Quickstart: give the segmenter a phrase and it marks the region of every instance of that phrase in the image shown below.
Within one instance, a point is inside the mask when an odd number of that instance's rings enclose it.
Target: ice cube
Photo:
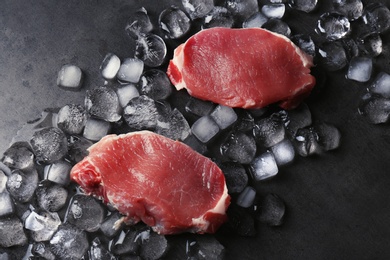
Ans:
[[[186,241],[186,255],[188,260],[203,259],[207,259],[220,260],[224,259],[225,253],[225,248],[218,241],[214,236],[208,235],[200,235],[202,236],[197,236],[192,239]]]
[[[291,30],[287,23],[286,23],[279,19],[274,18],[270,18],[267,22],[263,24],[262,28],[266,29],[273,32],[283,35],[287,37],[290,37],[291,34]]]
[[[248,17],[243,23],[242,27],[245,28],[261,28],[268,20],[268,19],[265,15],[260,12],[255,12],[255,13]]]
[[[254,203],[256,196],[256,191],[253,187],[247,186],[239,195],[237,198],[237,202],[236,202],[240,207],[247,208],[251,207]]]
[[[280,19],[284,16],[285,12],[285,5],[282,3],[278,3],[280,4],[267,4],[262,6],[261,11],[266,17],[271,18],[275,18]]]
[[[267,194],[260,203],[259,208],[257,215],[257,219],[261,222],[266,224],[270,226],[279,226],[283,223],[286,209],[283,201],[280,197],[275,194]]]
[[[135,85],[130,83],[123,86],[120,86],[116,91],[118,97],[119,103],[122,108],[126,106],[130,100],[134,98],[139,96],[139,92]]]
[[[137,58],[126,58],[122,63],[117,74],[118,81],[119,80],[123,82],[138,83],[144,68],[144,62],[141,60]]]
[[[150,232],[150,234],[147,239],[144,240],[141,244],[140,251],[139,255],[140,255],[142,259],[151,259],[149,260],[156,259],[160,259],[165,255],[168,250],[169,247],[167,239],[162,235],[158,234],[154,232]]]
[[[118,121],[121,117],[119,113],[120,111],[119,99],[116,93],[113,89],[109,87],[104,86],[102,87],[98,87],[91,90],[87,90],[85,101],[85,106],[89,114],[94,117],[103,120],[110,122],[114,122]]]
[[[172,110],[169,114],[163,115],[159,115],[157,121],[156,129],[156,133],[165,136],[174,140],[184,140],[188,137],[191,132],[190,126],[185,118],[180,112],[180,111],[175,108],[176,109]]]
[[[373,65],[372,59],[368,57],[353,57],[350,62],[347,74],[347,78],[353,80],[360,82],[367,82],[371,77]]]
[[[77,90],[81,87],[83,78],[83,74],[81,69],[79,67],[75,65],[68,64],[63,66],[62,67],[58,73],[57,81],[57,85],[60,87],[70,90]]]
[[[318,135],[313,127],[305,127],[307,128],[302,128],[297,131],[295,139],[295,144],[296,150],[298,154],[304,157],[315,154],[319,154],[323,151],[318,143]]]
[[[360,50],[362,54],[371,57],[376,57],[380,55],[382,53],[383,49],[383,45],[382,40],[379,34],[371,34],[362,39],[359,43]]]
[[[115,236],[120,232],[121,232],[124,226],[124,222],[120,220],[124,217],[118,212],[113,212],[102,222],[99,228],[104,235],[109,238],[113,238]]]
[[[107,80],[111,80],[115,78],[118,72],[121,65],[121,62],[118,56],[112,53],[108,53],[104,58],[100,66],[100,71],[103,78]]]
[[[185,10],[190,16],[192,20],[203,17],[213,9],[214,5],[214,1],[212,0],[182,0],[182,3]]]
[[[160,13],[159,18],[159,24],[161,29],[166,36],[167,37],[173,39],[177,39],[182,37],[187,34],[191,27],[191,21],[189,17],[181,10],[176,7],[172,6],[164,10]]]
[[[33,154],[31,146],[26,142],[17,142],[15,143],[14,143],[5,151],[3,155],[2,162],[8,167],[13,169],[30,170],[34,167],[34,154]]]
[[[220,129],[217,123],[208,115],[201,117],[196,121],[194,123],[191,128],[191,130],[192,134],[202,142],[205,143],[209,142],[212,138],[216,136]]]
[[[70,183],[70,171],[72,167],[72,165],[68,162],[63,160],[59,160],[49,165],[46,165],[44,169],[44,178],[53,182],[64,186]]]
[[[31,200],[38,185],[38,174],[35,169],[30,171],[26,172],[19,170],[14,170],[8,178],[6,185],[8,191],[13,198],[18,201],[23,203],[27,202]]]
[[[320,58],[320,63],[329,71],[335,71],[340,70],[346,66],[348,62],[345,50],[343,46],[340,42],[327,42],[329,43],[325,43],[320,46],[318,51]]]
[[[241,164],[237,163],[230,162],[226,162],[219,166],[224,174],[229,194],[230,193],[238,193],[242,192],[247,185],[248,183],[248,176],[246,173],[245,169]]]
[[[355,39],[349,38],[344,38],[340,40],[342,45],[345,50],[346,56],[348,61],[353,57],[358,56],[360,51],[357,43]]]
[[[60,259],[80,259],[84,256],[88,249],[89,245],[86,233],[83,231],[68,223],[65,223],[60,226],[50,241],[50,248],[53,253]]]
[[[383,33],[387,31],[390,27],[390,11],[387,6],[381,3],[371,3],[367,5],[366,5],[363,11],[362,18],[364,23],[369,26],[371,33]]]
[[[140,36],[147,33],[151,32],[153,30],[153,26],[147,13],[147,10],[143,7],[133,13],[129,19],[128,18],[127,23],[125,29],[125,30],[129,36],[135,39]]]
[[[130,127],[138,130],[149,129],[154,129],[157,124],[158,111],[154,100],[145,95],[141,95],[138,97],[136,97],[130,100],[126,107],[124,109],[123,116],[126,122]]]
[[[232,125],[236,121],[238,117],[233,108],[226,106],[218,105],[218,106],[214,108],[214,110],[210,113],[210,117],[214,120],[221,130],[223,130],[227,128]]]
[[[326,151],[334,150],[334,149],[338,148],[340,144],[341,134],[339,130],[334,126],[330,124],[325,123],[322,123],[315,125],[315,130],[318,136],[318,142],[321,147]]]
[[[28,240],[24,232],[22,223],[21,222],[17,217],[12,216],[10,217],[4,217],[0,219],[0,246],[3,247],[7,247],[24,245],[28,243]]]
[[[137,238],[139,234],[138,230],[133,229],[129,229],[131,230],[121,231],[121,232],[118,237],[114,239],[112,244],[111,245],[110,251],[117,255],[131,254],[133,255],[138,254],[140,243]]]
[[[93,260],[115,260],[116,258],[113,254],[108,251],[101,243],[99,239],[99,238],[96,237],[92,242],[92,244],[90,250],[90,259]]]
[[[30,233],[33,240],[37,242],[47,241],[51,239],[51,238],[57,230],[59,225],[62,223],[57,213],[42,212],[38,212],[32,211],[28,216],[25,221],[24,226],[27,229],[31,231]]]
[[[363,4],[361,0],[333,0],[333,6],[336,12],[346,16],[349,20],[355,20],[362,16],[363,10]]]
[[[50,212],[56,212],[63,208],[65,206],[67,199],[68,195],[68,191],[64,188],[59,185],[43,184],[36,189],[37,202],[40,208]]]
[[[194,150],[201,154],[205,154],[207,151],[207,146],[203,143],[198,140],[193,134],[191,134],[182,142],[189,146]]]
[[[80,161],[86,156],[88,155],[88,151],[87,149],[94,143],[87,139],[79,136],[70,136],[69,141],[68,157],[72,162],[76,163]]]
[[[315,10],[317,6],[318,2],[318,0],[290,0],[288,1],[291,8],[302,11],[308,13],[309,13]]]
[[[362,114],[366,116],[369,122],[373,124],[380,124],[389,122],[390,118],[390,99],[386,98],[378,97],[380,98],[372,98],[365,102],[362,108],[361,109]]]
[[[254,159],[256,152],[256,142],[254,138],[241,132],[232,132],[228,137],[225,142],[221,146],[221,153],[225,156],[229,158],[230,160],[244,164],[248,164]]]
[[[349,34],[351,30],[350,25],[348,18],[340,14],[334,13],[325,13],[320,16],[320,17],[317,23],[317,27],[316,32],[324,36],[326,39],[331,41],[343,38],[344,37]]]
[[[72,197],[72,201],[69,205],[68,211],[66,217],[66,221],[81,229],[89,232],[93,232],[98,230],[100,225],[103,221],[105,216],[105,210],[101,203],[91,196],[77,194]]]
[[[225,7],[235,16],[240,20],[242,21],[244,20],[254,13],[259,11],[258,1],[256,0],[226,0],[225,3]]]
[[[191,97],[185,106],[185,110],[189,112],[198,116],[204,116],[210,114],[211,112],[214,108],[214,103],[207,101],[202,100],[192,97]]]
[[[251,173],[254,180],[259,181],[265,180],[275,176],[278,172],[278,168],[274,155],[270,152],[266,152],[258,156],[254,159],[250,165],[251,167]]]
[[[376,77],[372,84],[370,85],[369,90],[371,93],[378,94],[383,97],[388,98],[390,98],[390,76],[388,73],[381,71]]]
[[[0,170],[0,193],[4,192],[5,190],[6,192],[6,185],[8,178],[6,174],[5,175],[4,171]],[[10,172],[8,176],[10,176],[12,174],[10,170]]]
[[[71,134],[80,134],[82,131],[85,125],[87,118],[85,109],[83,106],[74,104],[70,104],[63,106],[59,111],[57,117],[57,125],[64,133]]]
[[[142,74],[140,87],[141,91],[140,90],[141,94],[146,95],[151,98],[155,100],[159,100],[168,98],[172,92],[172,86],[170,81],[167,75],[164,71],[156,69],[152,69],[146,71]]]
[[[34,256],[38,256],[41,257],[46,260],[56,260],[55,255],[51,252],[49,244],[44,242],[33,243],[31,250],[31,252]]]
[[[13,202],[11,198],[9,193],[7,191],[3,191],[1,192],[0,193],[0,217],[2,217],[10,214],[14,212],[14,207]]]
[[[254,118],[250,112],[246,110],[237,110],[238,119],[233,128],[236,131],[241,131],[239,132],[247,133],[252,132],[254,125]]]
[[[228,219],[227,226],[228,227],[235,233],[241,236],[252,237],[256,235],[256,231],[254,219],[251,213],[246,209],[239,206],[235,204],[231,204],[228,209],[227,212]]]
[[[233,27],[234,23],[234,19],[232,14],[231,13],[227,8],[220,6],[216,6],[204,17],[202,25],[202,29],[204,29],[216,27],[222,27],[229,28]]]
[[[138,38],[136,42],[136,57],[143,61],[145,66],[152,67],[157,67],[163,64],[166,58],[167,52],[167,48],[165,43],[162,38],[157,35],[149,33],[144,36]]]
[[[45,163],[50,163],[60,159],[64,157],[68,150],[68,145],[66,136],[63,131],[58,128],[52,127],[47,127],[42,129],[35,132],[32,137],[30,141],[32,148],[37,160],[41,161]]]
[[[270,148],[272,153],[274,156],[276,163],[278,166],[282,166],[290,163],[294,160],[295,156],[295,152],[294,147],[290,140],[288,139],[284,139],[284,140],[278,143]]]
[[[298,47],[306,53],[314,57],[316,53],[316,47],[313,41],[309,35],[302,34],[298,34],[293,36],[292,35],[291,39]]]
[[[97,119],[89,118],[86,123],[83,133],[83,137],[92,141],[98,141],[103,137],[109,133],[111,126],[110,122],[105,121]]]
[[[312,123],[312,116],[309,108],[306,103],[301,103],[297,108],[288,111],[288,123],[286,128],[289,133],[290,133],[291,137],[295,137],[296,133],[297,132],[299,128],[303,128],[311,125]]]
[[[270,147],[281,141],[285,138],[285,127],[283,122],[279,120],[274,117],[268,117],[255,121],[255,125],[253,129],[253,134],[257,143],[265,147]]]

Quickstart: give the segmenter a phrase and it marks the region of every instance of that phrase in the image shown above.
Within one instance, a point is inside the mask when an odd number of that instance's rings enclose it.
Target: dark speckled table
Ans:
[[[297,159],[292,166],[282,169],[275,179],[257,185],[260,195],[270,192],[276,193],[285,200],[287,207],[286,223],[277,229],[260,225],[258,235],[253,238],[218,235],[219,240],[227,249],[227,259],[388,259],[390,255],[390,126],[376,126],[368,124],[357,112],[358,102],[367,85],[346,80],[344,71],[329,74],[325,88],[318,97],[307,100],[315,119],[335,124],[342,132],[342,144],[340,148],[323,156]],[[146,6],[155,24],[159,12],[174,3],[180,6],[180,1],[115,0],[111,1],[93,0],[78,1],[38,0],[0,0],[0,153],[4,152],[16,131],[27,121],[37,118],[45,107],[60,107],[68,103],[83,103],[85,91],[103,83],[99,73],[100,64],[106,52],[113,52],[122,57],[131,57],[135,50],[124,34],[124,25],[131,12],[142,6]],[[87,76],[81,92],[68,92],[56,87],[56,75],[61,66],[71,62],[82,68]],[[313,34],[313,27],[320,10],[310,15],[293,12],[286,18],[293,30]],[[390,73],[389,59],[390,33],[383,35],[384,53],[375,60],[375,71],[383,70]],[[320,1],[321,10],[326,10],[329,1]],[[384,2],[390,7],[390,1],[371,1]]]

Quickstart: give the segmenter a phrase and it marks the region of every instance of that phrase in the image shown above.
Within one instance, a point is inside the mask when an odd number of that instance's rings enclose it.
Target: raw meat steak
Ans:
[[[260,108],[279,101],[282,108],[289,109],[296,107],[302,99],[308,96],[315,83],[315,79],[310,73],[310,68],[313,64],[312,57],[304,53],[286,37],[260,28],[235,29],[227,28],[214,28],[201,31],[190,38],[186,42],[175,49],[174,56],[170,62],[167,72],[171,81],[178,90],[185,88],[192,96],[231,107],[252,108]]]
[[[126,215],[125,222],[129,224],[134,224],[141,220],[160,234],[170,234],[183,232],[214,233],[227,218],[225,212],[230,202],[224,176],[218,166],[209,159],[197,153],[184,144],[148,131],[141,131],[120,135],[108,135],[89,148],[90,154],[72,168],[71,179],[79,183],[85,192],[99,197],[119,210],[122,214]]]

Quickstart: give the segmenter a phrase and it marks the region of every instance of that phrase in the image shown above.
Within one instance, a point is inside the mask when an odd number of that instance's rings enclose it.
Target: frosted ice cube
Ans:
[[[237,163],[230,162],[226,162],[219,166],[224,174],[229,194],[230,193],[238,193],[242,192],[245,187],[247,186],[248,182],[248,176],[246,173],[245,169],[241,164]]]
[[[53,182],[64,186],[70,183],[70,171],[72,167],[72,165],[68,162],[63,160],[59,160],[49,165],[46,165],[44,169],[44,178]]]
[[[150,98],[145,95],[141,95],[138,97],[136,97],[130,100],[126,107],[124,109],[123,116],[126,122],[130,127],[138,130],[147,129],[154,129],[157,124],[158,111],[154,100]]]
[[[195,121],[191,128],[192,134],[202,142],[205,143],[209,142],[212,138],[216,136],[220,129],[217,123],[208,115],[206,116],[201,117],[196,121]]]
[[[370,85],[369,90],[372,93],[378,94],[386,98],[390,98],[390,76],[388,73],[384,72],[380,72],[376,77],[372,84]]]
[[[248,208],[252,206],[254,203],[254,202],[256,195],[256,190],[252,187],[248,186],[238,195],[236,204],[244,208]]]
[[[146,70],[142,75],[140,85],[141,93],[150,97],[155,100],[159,100],[168,98],[172,92],[172,86],[170,81],[167,75],[164,71],[156,69]]]
[[[104,58],[100,66],[100,71],[103,78],[107,80],[111,80],[115,78],[118,72],[121,65],[121,62],[118,56],[112,53],[108,53]]]
[[[43,184],[38,187],[36,191],[37,200],[39,207],[47,211],[52,212],[56,212],[63,208],[65,206],[67,199],[68,195],[68,191],[63,187],[59,185]]]
[[[191,132],[190,126],[185,118],[180,112],[180,111],[175,108],[176,109],[172,110],[169,114],[163,115],[160,114],[157,120],[156,131],[156,133],[163,135],[174,140],[184,140],[188,137]]]
[[[259,156],[254,159],[250,165],[251,167],[251,173],[254,180],[259,181],[265,180],[275,176],[278,172],[278,167],[273,154],[269,152],[265,152]]]
[[[87,118],[86,112],[84,107],[80,105],[73,104],[69,104],[62,107],[59,111],[57,117],[57,125],[64,133],[71,134],[80,134],[82,131],[85,125]]]
[[[270,147],[276,144],[281,141],[285,138],[285,130],[284,123],[271,117],[268,117],[255,121],[255,125],[253,129],[253,133],[256,140],[258,144],[263,146],[266,147]]]
[[[14,169],[31,170],[34,166],[34,155],[31,149],[31,146],[26,142],[17,142],[13,144],[4,152],[3,156],[2,161],[6,166],[11,168]]]
[[[317,124],[315,127],[316,132],[318,135],[318,142],[321,147],[326,151],[333,150],[339,147],[340,143],[341,135],[340,131],[334,126],[326,123],[320,123],[322,124]]]
[[[318,2],[318,0],[290,0],[288,1],[291,8],[302,11],[308,13],[309,13],[315,10],[317,6]]]
[[[273,153],[275,160],[278,166],[282,166],[290,163],[294,160],[295,156],[295,152],[294,147],[293,145],[289,139],[284,139],[284,140],[276,144],[270,148],[272,153]]]
[[[150,32],[153,30],[153,26],[147,13],[147,10],[143,7],[142,7],[132,14],[130,18],[127,20],[127,24],[126,25],[125,30],[130,37],[135,38],[136,38],[142,35]]]
[[[109,133],[111,126],[110,122],[105,121],[97,119],[89,118],[86,123],[83,133],[83,137],[92,141],[98,141],[103,137]]]
[[[331,41],[343,38],[344,37],[349,34],[351,30],[350,25],[348,18],[342,15],[335,13],[326,13],[322,15],[321,15],[317,23],[317,27],[316,32],[324,36],[327,40],[331,40]]]
[[[276,18],[280,19],[284,16],[285,12],[285,5],[282,3],[278,4],[267,4],[262,6],[261,11],[266,17],[271,18]]]
[[[362,54],[371,57],[375,57],[381,54],[383,50],[383,45],[382,40],[379,34],[371,34],[361,39],[359,46]]]
[[[253,14],[244,21],[242,27],[245,28],[261,28],[268,20],[268,19],[265,15],[260,12],[256,12]]]
[[[333,0],[333,6],[336,12],[346,16],[350,20],[355,20],[357,19],[362,15],[363,11],[363,4],[361,0]]]
[[[122,63],[117,74],[118,81],[119,80],[124,82],[137,83],[138,83],[139,80],[144,68],[144,62],[141,60],[137,58],[126,58]]]
[[[364,23],[369,26],[371,33],[383,33],[387,31],[390,27],[390,12],[389,8],[382,3],[371,3],[366,5],[363,12],[362,17]]]
[[[83,74],[82,71],[79,67],[75,65],[68,64],[63,66],[62,67],[58,73],[57,81],[57,85],[60,87],[71,90],[77,90],[81,87],[83,78]]]
[[[270,18],[267,22],[262,25],[262,29],[263,28],[273,32],[283,35],[287,37],[290,37],[291,33],[291,30],[287,23],[279,19],[274,18]]]
[[[38,185],[38,174],[35,169],[28,172],[23,172],[20,170],[14,170],[8,178],[6,186],[8,191],[13,198],[18,201],[24,203],[30,201],[32,198]]]
[[[330,43],[325,43],[319,47],[319,51],[318,52],[320,56],[320,61],[323,66],[329,71],[335,71],[340,70],[346,66],[348,62],[345,50],[343,46],[340,42],[328,42]]]
[[[258,1],[256,0],[226,0],[225,3],[225,7],[235,16],[240,20],[242,21],[244,20],[254,13],[259,11]]]
[[[218,105],[218,106],[214,108],[214,110],[210,113],[210,117],[214,120],[221,130],[223,130],[227,128],[232,125],[236,121],[238,117],[233,108],[226,106]]]
[[[373,124],[380,124],[389,122],[390,118],[390,99],[386,98],[380,98],[382,97],[378,98],[372,98],[365,102],[365,103],[361,109],[362,114],[366,116],[369,122]]]
[[[30,230],[31,236],[34,241],[38,242],[47,241],[51,239],[51,238],[57,230],[59,225],[62,223],[57,213],[42,212],[38,213],[33,210],[28,216],[25,221],[24,225],[26,229]]]
[[[12,216],[10,217],[5,217],[0,219],[0,247],[5,247],[18,246],[27,244],[28,240],[24,232],[22,223],[21,222],[17,217]]]
[[[94,143],[89,140],[80,136],[70,136],[69,139],[69,143],[68,156],[71,161],[75,163],[81,161],[84,157],[88,155],[88,151],[87,149]]]
[[[204,16],[212,10],[214,6],[214,1],[212,0],[182,0],[183,7],[184,7],[186,12],[189,14],[191,19],[195,19],[204,17]]]
[[[159,24],[161,29],[165,35],[169,38],[173,39],[177,39],[182,37],[187,34],[191,27],[191,20],[183,11],[176,7],[172,6],[172,7],[166,9],[161,12],[159,16]]]
[[[151,67],[157,67],[163,64],[166,58],[167,52],[167,48],[165,43],[163,39],[157,35],[150,33],[146,35],[138,38],[136,42],[136,57],[143,61],[146,66]]]
[[[237,132],[229,135],[225,142],[221,146],[221,151],[223,155],[227,156],[230,160],[244,164],[248,164],[252,161],[255,156],[256,152],[256,143],[254,138],[241,132]]]
[[[372,59],[367,57],[353,57],[350,62],[347,74],[347,78],[353,80],[360,82],[367,82],[371,77],[373,65]]]
[[[119,114],[120,110],[119,100],[116,93],[113,89],[109,87],[104,86],[102,87],[98,87],[91,90],[87,90],[84,102],[87,110],[90,115],[96,118],[104,120],[110,122],[115,122],[121,119],[121,115]]]
[[[64,157],[68,150],[68,145],[66,136],[63,131],[58,128],[52,127],[47,127],[42,129],[35,132],[32,137],[30,141],[32,148],[37,160],[42,161],[45,163],[50,163],[60,159]]]
[[[14,209],[13,202],[8,192],[7,191],[4,191],[0,192],[0,217],[2,217],[10,214],[14,212]]]
[[[227,8],[220,6],[216,6],[204,17],[202,25],[202,29],[204,29],[216,27],[222,27],[229,28],[233,27],[234,23],[234,19],[232,14],[231,13]]]
[[[122,108],[126,106],[130,100],[134,98],[139,96],[139,94],[138,90],[134,84],[126,84],[126,85],[119,87],[116,91],[118,97],[119,103]]]
[[[285,205],[283,201],[280,197],[275,194],[267,194],[261,202],[259,206],[259,210],[257,214],[257,219],[261,222],[266,224],[270,226],[280,226],[283,222],[285,214],[286,209]]]

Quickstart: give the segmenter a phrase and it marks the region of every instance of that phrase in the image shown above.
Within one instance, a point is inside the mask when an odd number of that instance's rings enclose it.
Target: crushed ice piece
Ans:
[[[126,107],[125,107],[123,112],[123,116],[126,122],[130,127],[138,130],[149,129],[154,129],[157,124],[158,113],[156,105],[154,100],[145,95],[141,95],[138,97],[136,97],[130,100]]]
[[[51,239],[51,238],[57,230],[61,222],[60,218],[57,213],[42,212],[38,213],[34,211],[32,211],[25,220],[24,224],[25,228],[31,231],[31,236],[34,241],[38,242],[47,241]]]
[[[390,98],[390,76],[388,73],[381,71],[376,77],[368,89],[371,93],[378,94],[383,97],[388,98]]]
[[[155,100],[159,100],[168,98],[172,92],[172,86],[170,81],[167,75],[164,71],[156,69],[152,69],[144,72],[141,77],[140,90],[141,94],[146,95],[151,98]]]
[[[364,23],[369,26],[371,34],[372,33],[383,33],[387,31],[390,27],[390,11],[387,6],[381,3],[371,3],[367,5],[366,5],[363,11],[362,18]]]
[[[302,128],[297,131],[294,144],[295,144],[296,150],[299,155],[303,157],[306,157],[310,155],[317,154],[319,154],[323,151],[318,143],[318,135],[313,127],[305,127],[307,128]]]
[[[82,131],[85,125],[87,118],[86,112],[84,107],[80,105],[73,104],[69,104],[64,106],[59,110],[57,117],[57,127],[60,129],[65,133],[70,134],[80,134]]]
[[[210,117],[214,120],[221,130],[223,130],[227,128],[233,124],[235,122],[236,122],[238,117],[233,108],[226,106],[218,105],[218,106],[214,108],[214,110],[210,113]]]
[[[118,81],[119,80],[124,82],[137,83],[138,83],[144,68],[144,62],[141,60],[137,58],[126,58],[122,63],[117,74]]]
[[[226,162],[219,166],[220,167],[225,177],[226,183],[228,190],[229,193],[239,193],[243,191],[244,189],[248,184],[248,176],[246,172],[244,167],[241,164],[232,162]]]
[[[267,194],[262,200],[260,203],[258,211],[256,218],[261,222],[266,224],[270,226],[279,226],[283,224],[286,209],[285,205],[283,201],[280,197],[275,194]]]
[[[122,108],[126,106],[130,100],[140,95],[138,90],[136,86],[134,84],[130,83],[131,84],[128,84],[118,87],[116,91],[118,97],[119,103]]]
[[[63,187],[59,185],[54,185],[45,183],[45,184],[39,186],[36,191],[37,202],[40,208],[50,212],[56,212],[63,208],[65,206],[67,199],[68,195],[68,191]]]
[[[248,164],[254,159],[256,152],[256,142],[254,138],[241,132],[233,132],[227,137],[226,141],[222,143],[221,148],[221,154],[229,158],[230,160],[244,164]]]
[[[268,179],[275,176],[278,172],[278,168],[274,155],[270,152],[266,152],[258,156],[254,159],[250,165],[251,167],[251,172],[252,176],[255,181],[260,181]]]
[[[335,13],[326,13],[321,15],[317,23],[317,27],[315,31],[320,34],[323,35],[326,39],[331,41],[343,38],[344,37],[348,34],[349,34],[351,30],[350,25],[348,18],[342,15]]]
[[[309,35],[302,34],[298,34],[293,36],[292,35],[291,39],[298,47],[306,53],[314,57],[316,53],[316,47],[313,41]]]
[[[106,237],[111,238],[112,238],[121,232],[124,226],[124,222],[120,220],[124,217],[118,212],[114,212],[106,218],[104,220],[100,225],[100,227],[99,227],[101,231]],[[117,224],[120,223],[119,225]]]
[[[187,34],[191,27],[191,21],[189,17],[181,10],[176,7],[172,6],[164,10],[160,13],[159,18],[159,24],[161,29],[165,35],[169,38],[174,39],[178,39],[182,37]]]
[[[390,99],[386,98],[378,97],[380,98],[371,98],[365,102],[363,106],[360,109],[362,114],[366,116],[369,122],[373,124],[381,124],[389,122],[390,118]]]
[[[10,214],[14,212],[14,207],[13,202],[10,195],[7,191],[4,191],[0,192],[0,217],[2,217]]]
[[[216,27],[222,27],[229,28],[233,27],[234,23],[234,19],[232,14],[231,13],[227,8],[220,6],[216,6],[203,18],[202,29],[204,29]]]
[[[17,217],[12,216],[10,217],[1,218],[0,221],[0,247],[4,247],[5,248],[13,246],[17,246],[24,245],[28,243],[28,240],[23,229],[23,226],[21,222]]]
[[[82,71],[79,67],[75,65],[68,64],[63,66],[62,67],[58,73],[57,81],[57,85],[65,89],[72,90],[77,90],[81,87],[83,79],[83,75]]]
[[[57,184],[65,186],[70,183],[70,173],[72,166],[69,162],[63,160],[59,160],[50,164],[45,166],[44,171],[44,179],[46,179]]]
[[[92,141],[98,141],[109,133],[111,126],[110,122],[109,122],[102,120],[97,119],[89,118],[86,123],[83,133],[83,137]]]
[[[189,15],[192,20],[203,17],[213,9],[214,5],[214,1],[212,0],[182,0],[182,3],[185,10]]]
[[[238,195],[236,204],[244,208],[248,208],[252,206],[254,203],[256,196],[256,190],[252,187],[248,186]]]
[[[320,123],[315,126],[315,129],[318,136],[318,142],[321,147],[326,151],[334,150],[340,146],[341,133],[340,132],[336,127],[330,124],[324,123]]]
[[[289,38],[291,34],[291,30],[287,23],[279,19],[274,18],[270,18],[267,22],[263,24],[262,28],[266,29],[273,32],[283,35]]]
[[[258,1],[256,0],[226,0],[225,2],[224,0],[225,6],[234,16],[236,16],[239,20],[243,21],[254,13],[259,11]]]
[[[17,142],[13,144],[4,152],[3,156],[2,161],[4,165],[12,169],[31,170],[34,166],[34,155],[31,149],[32,149],[29,143],[25,142]]]
[[[268,118],[263,118],[259,120],[255,121],[255,125],[253,129],[253,134],[257,143],[265,147],[270,147],[276,144],[281,141],[285,138],[285,127],[283,122],[279,120],[274,117],[266,117]]]
[[[376,57],[380,55],[382,53],[383,49],[383,43],[381,38],[379,34],[371,34],[361,39],[359,43],[360,51],[363,55],[365,55],[369,57]]]
[[[280,19],[284,16],[285,12],[285,5],[282,3],[278,3],[280,4],[267,4],[262,6],[261,11],[266,17],[271,18],[275,18]]]
[[[38,186],[38,174],[35,169],[27,172],[24,172],[20,170],[14,170],[8,178],[6,185],[8,191],[13,198],[18,201],[24,203],[30,201],[33,197],[34,193]]]
[[[191,131],[190,127],[186,119],[179,110],[175,108],[169,113],[163,115],[159,114],[158,119],[157,117],[156,133],[175,140],[184,140],[190,135]]]
[[[280,166],[286,165],[290,163],[294,160],[295,156],[295,152],[294,147],[290,140],[287,138],[276,144],[270,148],[272,153],[274,156],[277,165]]]
[[[205,143],[209,142],[212,138],[216,136],[220,129],[217,123],[208,115],[200,117],[197,121],[196,120],[193,124],[191,128],[191,131],[194,136],[203,143]]]
[[[47,127],[42,129],[35,132],[32,137],[30,141],[33,151],[37,160],[41,161],[45,163],[50,163],[60,159],[64,157],[68,150],[68,145],[66,136],[63,131],[58,128],[52,127]]]
[[[150,232],[150,234],[147,239],[143,240],[141,243],[139,254],[140,255],[142,259],[161,259],[167,252],[169,248],[168,240],[166,239],[164,235],[161,235],[154,232]]]
[[[165,43],[163,39],[157,35],[149,33],[144,36],[138,38],[136,42],[136,57],[143,61],[145,66],[152,67],[157,67],[163,64],[166,59],[167,52],[167,48]]]
[[[241,235],[239,236],[251,237],[255,236],[257,232],[255,227],[255,223],[253,215],[246,209],[239,206],[235,204],[231,204],[226,212],[228,217],[227,227],[228,227],[236,234]]]
[[[289,0],[288,2],[290,7],[294,9],[308,13],[309,13],[315,10],[317,6],[318,2],[318,0]]]
[[[268,17],[267,17],[263,14],[260,12],[256,12],[250,16],[243,22],[242,27],[245,28],[262,28],[263,25],[268,21]]]
[[[327,42],[329,43],[325,43],[320,46],[318,51],[320,58],[320,62],[324,67],[326,70],[331,71],[335,71],[340,70],[346,66],[348,62],[345,50],[343,46],[340,42]]]
[[[131,37],[135,39],[140,36],[147,33],[151,32],[153,30],[153,26],[147,13],[147,10],[143,7],[141,7],[141,8],[134,12],[127,21],[127,23],[125,29],[126,33]]]
[[[115,78],[118,72],[121,65],[121,62],[118,56],[112,53],[108,53],[104,58],[100,66],[100,71],[103,78],[107,80],[111,80]]]
[[[363,4],[361,0],[334,0],[332,1],[335,12],[339,13],[345,16],[350,20],[352,21],[357,19],[362,16],[363,10]]]
[[[353,80],[360,82],[367,82],[371,77],[373,67],[373,63],[371,58],[367,57],[353,57],[350,62],[347,74],[347,78]]]

